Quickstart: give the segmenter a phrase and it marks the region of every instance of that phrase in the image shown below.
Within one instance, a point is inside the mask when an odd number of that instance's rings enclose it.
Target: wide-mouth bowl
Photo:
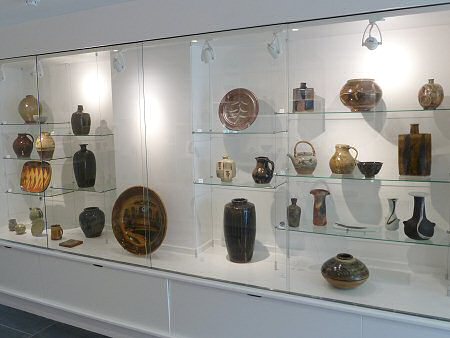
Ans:
[[[358,162],[357,165],[361,173],[366,177],[373,177],[377,174],[379,173],[383,164],[382,162]]]

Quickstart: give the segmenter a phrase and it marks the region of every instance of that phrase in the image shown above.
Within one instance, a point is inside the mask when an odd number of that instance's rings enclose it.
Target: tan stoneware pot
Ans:
[[[334,155],[330,158],[329,165],[332,173],[337,174],[352,174],[357,162],[358,153],[357,149],[349,145],[343,144],[336,144],[335,147],[335,151]],[[356,154],[355,154],[354,158],[350,153],[350,149],[354,150]]]
[[[340,99],[342,103],[346,106],[351,109],[352,112],[359,112],[370,111],[378,104],[382,97],[382,91],[380,87],[376,83],[373,79],[351,79],[343,86],[340,92]]]

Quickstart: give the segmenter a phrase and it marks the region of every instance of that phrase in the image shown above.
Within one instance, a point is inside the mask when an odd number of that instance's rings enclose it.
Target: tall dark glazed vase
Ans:
[[[230,261],[237,263],[244,263],[249,262],[252,258],[254,247],[256,232],[256,212],[254,204],[243,198],[237,198],[226,204],[224,210],[224,232],[226,245]]]
[[[71,124],[74,135],[88,135],[90,131],[91,121],[90,114],[83,112],[83,105],[78,105],[77,111],[72,114],[71,119]]]
[[[404,224],[404,231],[407,236],[412,239],[419,240],[423,240],[430,239],[434,235],[434,231],[435,223],[428,220],[426,216],[425,207],[425,195],[420,193],[410,193],[414,198],[414,203],[413,216],[408,220],[403,222]]]
[[[74,173],[77,184],[80,188],[86,188],[95,186],[96,172],[96,160],[93,152],[87,149],[87,144],[80,144],[80,150],[74,154],[73,159],[73,163]]]
[[[102,210],[97,207],[88,207],[81,212],[79,216],[79,223],[82,230],[84,234],[87,238],[91,238],[100,236],[105,225],[105,215]]]

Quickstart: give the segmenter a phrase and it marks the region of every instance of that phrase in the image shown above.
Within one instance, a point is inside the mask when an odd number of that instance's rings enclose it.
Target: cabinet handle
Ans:
[[[91,264],[96,267],[100,267],[103,268],[103,265],[97,264]]]
[[[257,298],[262,298],[262,296],[258,295],[250,294],[246,294],[249,296]]]

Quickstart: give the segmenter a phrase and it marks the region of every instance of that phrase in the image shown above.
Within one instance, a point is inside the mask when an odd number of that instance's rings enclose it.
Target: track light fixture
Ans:
[[[209,63],[215,59],[215,56],[214,51],[208,40],[206,40],[202,48],[201,57],[201,61],[205,63]]]
[[[267,44],[267,49],[271,56],[275,59],[281,54],[281,49],[278,33],[273,33],[273,38],[271,42]]]
[[[378,46],[382,45],[382,36],[381,31],[379,27],[376,22],[376,21],[380,21],[385,19],[377,20],[369,19],[369,23],[366,27],[363,34],[362,41],[362,46],[366,47],[370,50],[375,50]],[[378,33],[379,38],[379,42],[378,39],[374,36],[372,36],[372,34],[374,27]],[[368,35],[367,37],[365,36]]]

